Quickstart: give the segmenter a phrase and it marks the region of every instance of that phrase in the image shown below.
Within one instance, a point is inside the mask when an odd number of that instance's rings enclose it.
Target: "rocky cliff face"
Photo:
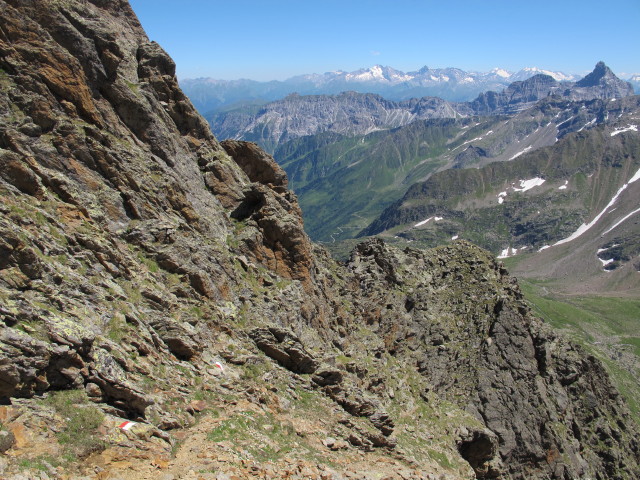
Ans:
[[[523,305],[516,284],[488,254],[466,243],[425,252],[394,250],[377,241],[359,246],[346,266],[336,264],[304,235],[299,208],[280,167],[253,144],[231,141],[218,143],[177,86],[173,62],[158,45],[148,40],[126,1],[0,0],[3,22],[0,34],[0,367],[1,472],[5,478],[157,478],[159,471],[177,478],[509,478],[632,478],[638,475],[637,426],[626,418],[627,410],[598,363],[550,331]]]
[[[455,118],[457,113],[450,103],[439,98],[429,97],[398,102],[386,100],[378,95],[346,92],[337,95],[300,96],[296,94],[288,95],[285,99],[270,103],[253,113],[242,110],[215,114],[210,120],[215,133],[222,138],[227,137],[257,142],[264,148],[271,152],[279,145],[296,138],[328,132],[350,135],[366,134],[377,130],[392,128],[407,124],[413,121],[434,118]]]

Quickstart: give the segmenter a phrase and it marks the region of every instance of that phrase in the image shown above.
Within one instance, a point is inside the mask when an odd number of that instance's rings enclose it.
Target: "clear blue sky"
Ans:
[[[150,38],[161,44],[177,63],[179,78],[210,77],[220,79],[248,78],[258,80],[284,79],[297,74],[344,70],[349,71],[378,64],[390,66],[403,71],[414,71],[426,65],[433,68],[456,67],[468,70],[487,71],[495,67],[516,71],[528,66],[581,74],[591,71],[598,60],[602,60],[625,79],[632,73],[640,73],[640,0],[436,0],[129,0]]]

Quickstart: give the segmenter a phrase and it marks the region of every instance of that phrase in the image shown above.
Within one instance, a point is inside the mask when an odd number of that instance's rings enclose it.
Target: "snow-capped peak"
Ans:
[[[524,80],[538,74],[542,74],[550,76],[557,81],[570,81],[575,80],[575,76],[571,75],[564,74],[563,72],[556,72],[548,70],[541,69],[537,67],[526,67],[521,70],[512,76],[511,81],[520,80]]]
[[[503,78],[507,78],[511,77],[511,73],[501,68],[497,67],[490,71],[490,73],[499,76]]]
[[[344,80],[358,82],[367,82],[371,81],[376,82],[387,82],[396,83],[413,79],[413,76],[401,72],[389,67],[378,65],[371,66],[373,67],[344,74]]]
[[[369,71],[374,78],[384,78],[383,70],[381,66],[379,65],[375,65],[369,69]]]

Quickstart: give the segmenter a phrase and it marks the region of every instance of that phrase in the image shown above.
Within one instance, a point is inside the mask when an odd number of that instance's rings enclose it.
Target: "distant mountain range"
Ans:
[[[502,91],[482,93],[472,102],[451,102],[434,97],[396,101],[387,100],[378,95],[347,92],[337,95],[290,95],[284,99],[259,106],[246,106],[232,110],[210,114],[207,118],[215,135],[220,138],[230,138],[254,141],[271,153],[279,146],[292,139],[327,132],[349,135],[361,135],[381,130],[403,126],[415,121],[437,118],[462,118],[477,115],[510,115],[528,108],[538,101],[551,95],[570,100],[584,100],[623,97],[633,94],[633,87],[628,83],[618,79],[604,63],[599,62],[590,74],[577,82],[559,81],[547,74],[538,74],[523,81],[515,81]]]
[[[493,162],[509,162],[529,152],[553,145],[570,133],[586,131],[603,124],[609,124],[625,112],[623,99],[634,94],[631,85],[617,78],[605,64],[600,61],[589,75],[575,82],[559,82],[549,75],[539,74],[523,81],[515,81],[501,92],[482,93],[472,102],[451,102],[431,97],[394,102],[373,94],[345,93],[338,95],[291,96],[263,106],[247,107],[208,116],[214,132],[219,137],[254,141],[270,151],[287,172],[305,214],[305,229],[315,240],[329,242],[352,238],[359,232],[380,233],[405,220],[395,215],[376,220],[383,210],[399,200],[412,184],[425,181],[436,172],[448,169],[478,168]],[[503,249],[503,240],[490,242],[471,238],[498,253]]]
[[[245,79],[233,80],[219,80],[208,78],[187,79],[181,80],[180,84],[198,110],[205,115],[222,109],[240,105],[265,103],[280,99],[292,93],[304,95],[337,94],[346,91],[378,94],[387,99],[398,101],[428,96],[433,96],[454,102],[461,102],[473,100],[482,92],[491,91],[500,91],[515,81],[522,81],[539,74],[549,75],[558,82],[569,82],[578,80],[579,76],[532,67],[525,68],[515,73],[499,68],[486,72],[467,71],[457,68],[433,68],[424,67],[417,71],[406,73],[387,66],[376,65],[372,67],[351,72],[337,71],[320,74],[299,75],[283,81],[271,81],[263,82]],[[640,87],[640,76],[637,75],[629,79],[638,93]]]

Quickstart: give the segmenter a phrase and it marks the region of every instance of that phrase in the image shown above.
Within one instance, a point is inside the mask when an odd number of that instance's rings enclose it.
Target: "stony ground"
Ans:
[[[283,406],[279,396],[267,388],[251,389],[238,396],[244,400],[221,401],[212,397],[190,402],[188,408],[193,414],[193,425],[171,431],[170,435],[144,423],[137,423],[127,431],[119,427],[125,420],[109,415],[104,416],[95,433],[82,444],[69,440],[62,444],[60,436],[69,420],[36,401],[25,401],[13,406],[0,408],[0,417],[6,430],[13,436],[13,446],[0,461],[1,478],[17,480],[73,479],[128,480],[173,480],[296,479],[340,480],[345,479],[447,479],[470,478],[471,473],[457,474],[435,462],[417,465],[398,452],[365,451],[356,447],[343,437],[340,422],[346,419],[344,411],[322,397],[306,391],[308,398],[293,400],[296,405]],[[210,394],[225,392],[230,400],[240,393],[223,380],[221,385],[211,389]],[[316,408],[308,410],[308,402],[317,402]]]

